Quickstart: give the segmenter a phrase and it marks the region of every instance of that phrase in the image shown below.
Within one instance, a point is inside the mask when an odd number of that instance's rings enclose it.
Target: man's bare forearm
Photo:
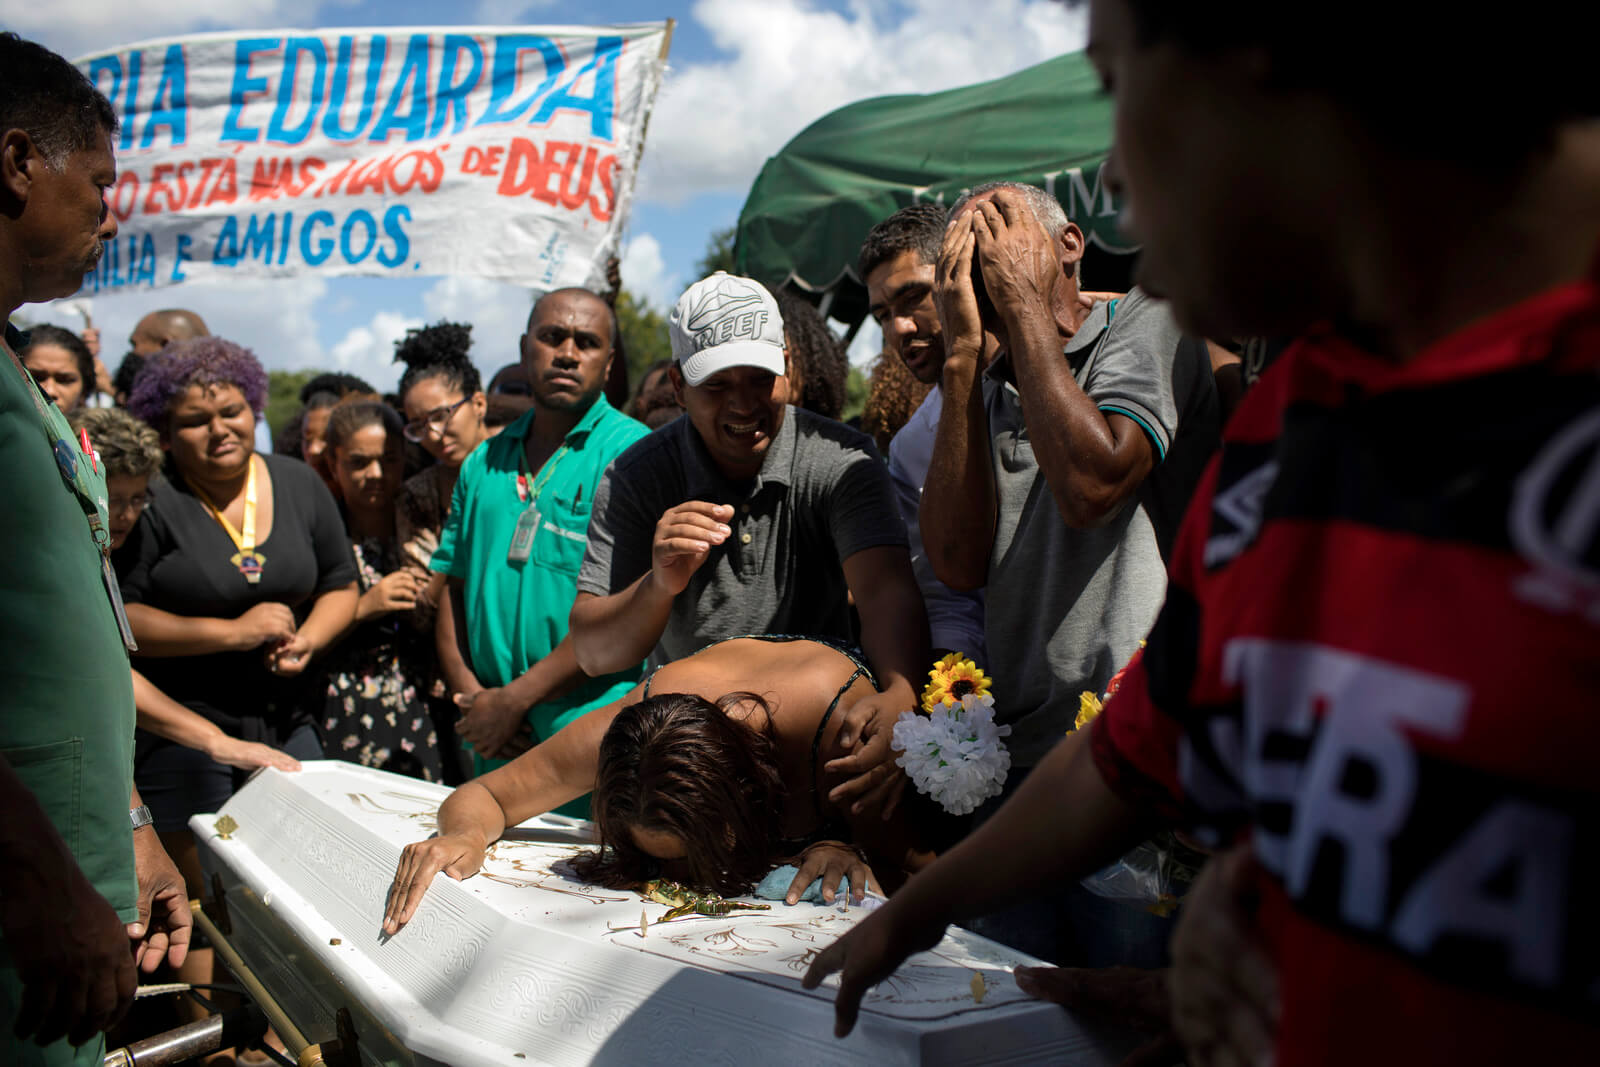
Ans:
[[[1056,320],[1046,307],[1004,309],[1008,333],[1013,340],[1011,357],[1036,462],[1049,487],[1063,521],[1074,527],[1095,526],[1117,512],[1130,494],[1137,490],[1150,466],[1149,441],[1131,420],[1106,416],[1079,385],[1062,353],[1062,339]]]
[[[465,645],[466,633],[462,593],[458,580],[452,579],[444,587],[435,623],[435,644],[441,672],[447,687],[451,693],[472,693],[484,688],[468,663]]]
[[[578,665],[588,675],[597,676],[623,670],[643,660],[651,653],[667,626],[674,598],[656,584],[652,570],[618,593],[607,596],[580,593],[575,600],[569,621],[569,636]]]
[[[1150,831],[1106,784],[1090,754],[1088,730],[1070,733],[1046,757],[999,812],[908,883],[901,893],[916,912],[940,922],[955,922],[989,913],[1035,890],[1083,878],[1138,844]]]
[[[996,520],[996,501],[987,420],[983,404],[981,377],[976,361],[950,359],[945,365],[943,382],[945,401],[937,428],[932,459],[924,485],[919,511],[919,523],[926,557],[940,581],[953,589],[970,590],[985,585]]]

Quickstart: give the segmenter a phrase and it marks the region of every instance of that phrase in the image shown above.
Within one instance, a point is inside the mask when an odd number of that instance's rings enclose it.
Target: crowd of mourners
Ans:
[[[470,878],[506,828],[550,810],[593,819],[598,844],[576,862],[583,879],[620,888],[663,876],[705,893],[747,894],[783,864],[782,897],[887,894],[888,901],[815,957],[807,985],[838,971],[838,1033],[850,1032],[863,994],[955,921],[1055,965],[1016,972],[1025,991],[1149,1037],[1130,1063],[1578,1062],[1594,1050],[1600,945],[1580,892],[1594,871],[1597,799],[1586,756],[1600,740],[1600,138],[1594,89],[1564,71],[1559,43],[1507,84],[1518,120],[1487,163],[1470,152],[1481,79],[1448,55],[1407,70],[1431,24],[1397,15],[1379,45],[1386,92],[1342,78],[1332,45],[1307,45],[1295,21],[1252,4],[1220,9],[1095,0],[1088,52],[1120,108],[1110,181],[1143,248],[1139,285],[1113,293],[1083,288],[1084,230],[1040,187],[1001,180],[885,214],[863,238],[855,268],[884,341],[866,420],[844,424],[844,347],[803,294],[719,271],[688,286],[668,318],[672,357],[629,382],[610,286],[538,294],[510,362],[485,383],[478,366],[514,344],[447,321],[408,332],[395,394],[337,373],[315,377],[276,442],[264,425],[268,378],[248,339],[212,336],[198,308],[147,314],[111,376],[94,330],[7,328],[0,447],[13,498],[4,512],[0,793],[13,816],[0,838],[0,1003],[8,1061],[98,1062],[99,1034],[125,1011],[138,970],[211,983],[211,952],[191,943],[186,901],[205,894],[189,817],[219,809],[253,770],[334,758],[452,786],[433,836],[404,848],[380,920],[399,937],[438,874]],[[100,198],[114,179],[112,108],[66,61],[10,34],[0,37],[0,286],[7,308],[72,293],[117,227]],[[913,788],[890,740],[937,659],[951,652],[988,675],[1011,766],[1000,794],[956,816]],[[1086,889],[1084,880],[1152,839],[1205,867],[1174,916]],[[1436,108],[1426,130],[1395,117],[1390,91]]]

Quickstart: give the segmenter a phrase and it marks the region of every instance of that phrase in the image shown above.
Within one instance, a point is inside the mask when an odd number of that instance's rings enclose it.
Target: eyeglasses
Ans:
[[[147,505],[149,499],[147,494],[138,494],[131,497],[123,497],[113,496],[108,499],[108,513],[112,515],[119,515],[131,512],[137,515],[143,511]]]
[[[403,433],[406,439],[415,443],[421,443],[427,436],[442,434],[445,427],[459,408],[471,398],[465,397],[454,404],[435,408],[419,419],[407,424],[404,428]]]

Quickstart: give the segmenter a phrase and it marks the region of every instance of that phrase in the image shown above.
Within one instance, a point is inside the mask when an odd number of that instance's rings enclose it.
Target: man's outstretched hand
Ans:
[[[835,1037],[848,1036],[856,1023],[862,998],[871,987],[889,976],[913,953],[932,948],[942,938],[947,923],[921,918],[906,904],[907,898],[902,891],[817,955],[803,979],[804,989],[815,989],[829,974],[840,973],[840,985],[836,1000]]]

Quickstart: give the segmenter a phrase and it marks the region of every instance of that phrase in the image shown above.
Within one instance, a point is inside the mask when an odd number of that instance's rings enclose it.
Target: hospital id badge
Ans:
[[[537,505],[530,505],[519,518],[512,536],[507,562],[522,563],[529,559],[541,518]]]
[[[124,646],[129,654],[137,652],[138,646],[127,618],[118,580],[108,557],[102,555],[102,576]]]

